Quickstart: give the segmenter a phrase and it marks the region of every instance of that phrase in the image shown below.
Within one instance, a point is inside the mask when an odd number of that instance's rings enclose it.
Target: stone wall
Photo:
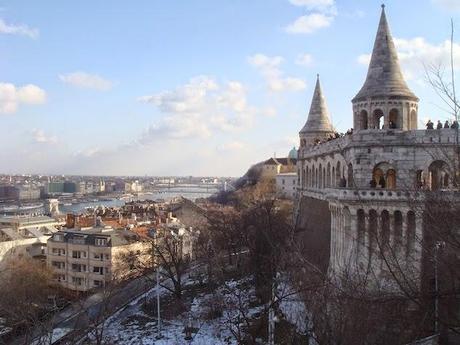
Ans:
[[[300,246],[305,258],[324,272],[328,270],[330,255],[331,227],[331,217],[329,209],[329,204],[327,201],[315,199],[310,197],[301,197],[299,201],[299,206],[296,224],[296,230]]]

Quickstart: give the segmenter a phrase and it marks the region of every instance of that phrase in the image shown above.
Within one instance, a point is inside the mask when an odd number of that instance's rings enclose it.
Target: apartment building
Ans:
[[[115,230],[110,227],[98,227],[100,228],[81,229],[73,229],[56,232],[47,242],[47,265],[53,269],[55,280],[65,287],[73,290],[82,291],[87,291],[94,288],[101,287],[113,279],[120,277],[120,273],[118,269],[121,263],[118,256],[124,251],[138,251],[140,254],[146,244],[140,241],[139,237],[136,233],[125,230]]]

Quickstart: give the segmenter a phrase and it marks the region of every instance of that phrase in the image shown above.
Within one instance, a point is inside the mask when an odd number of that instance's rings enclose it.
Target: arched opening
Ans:
[[[386,175],[386,180],[387,188],[390,189],[395,189],[396,187],[396,171],[393,169],[388,169]]]
[[[331,186],[331,167],[330,162],[328,162],[327,167],[327,183],[326,185],[329,189]]]
[[[373,113],[373,127],[376,129],[382,129],[384,125],[384,115],[382,110],[378,109],[375,109]]]
[[[362,110],[359,115],[360,130],[361,129],[368,129],[368,115],[367,111],[363,110]]]
[[[369,248],[369,257],[371,257],[373,252],[374,252],[377,244],[377,239],[378,219],[378,215],[376,211],[372,209],[372,210],[369,211],[369,221],[368,228]]]
[[[390,235],[390,216],[388,211],[384,210],[381,214],[381,226],[380,239],[380,243],[381,251],[383,252],[387,249],[389,245]]]
[[[416,173],[416,180],[415,187],[418,189],[424,189],[426,185],[426,182],[423,170],[418,170]]]
[[[336,187],[341,187],[341,165],[340,161],[338,161],[336,167]]]
[[[430,187],[431,191],[448,188],[450,184],[450,179],[451,175],[449,173],[450,170],[446,162],[438,160],[430,164],[429,169]]]
[[[317,188],[318,186],[318,169],[319,168],[315,167],[315,175],[314,188]]]
[[[372,188],[383,188],[381,189],[387,188],[392,189],[396,188],[396,171],[388,162],[383,162],[376,165],[373,170],[372,179],[370,183]]]
[[[400,123],[399,112],[397,109],[391,109],[389,115],[389,121],[388,125],[390,129],[402,128],[400,127],[402,127]]]
[[[412,109],[410,113],[410,124],[409,129],[416,129],[418,128],[417,119],[417,113],[415,109]]]
[[[326,178],[327,180],[326,173],[326,169],[324,166],[323,171],[322,177],[323,176],[322,186],[320,187],[325,188],[326,184]]]
[[[347,244],[347,239],[352,237],[351,219],[351,215],[350,211],[348,207],[343,207],[343,211],[344,231],[343,231],[341,243],[342,251],[343,264],[344,264],[348,263],[346,262],[349,258],[348,256],[347,249],[350,248]]]
[[[304,168],[303,173],[302,189],[303,188],[307,187],[306,186],[306,182],[308,173],[307,172],[307,168]]]
[[[319,175],[318,188],[322,188],[323,178],[323,171],[322,164],[320,164],[319,167]]]
[[[305,139],[301,139],[300,144],[301,147],[305,147],[306,145],[306,140]]]
[[[381,168],[375,167],[373,171],[373,179],[374,183],[373,185],[374,187],[377,186],[381,187],[383,182],[384,183],[385,183],[384,178],[384,174]]]
[[[348,173],[347,184],[349,188],[353,186],[354,186],[353,173],[353,167],[351,163],[349,163],[348,166]]]
[[[335,187],[336,185],[336,181],[335,168],[333,165],[332,170],[332,174],[331,179],[332,177],[331,186],[331,187]]]
[[[394,251],[397,252],[397,251],[400,247],[402,242],[403,221],[402,214],[400,211],[395,211],[394,214]]]
[[[358,254],[365,245],[365,234],[366,230],[365,217],[365,213],[363,209],[359,209],[357,212],[357,234],[358,252]]]
[[[412,252],[414,248],[415,240],[416,225],[415,214],[412,210],[407,213],[407,220],[406,247],[406,256],[409,256]]]

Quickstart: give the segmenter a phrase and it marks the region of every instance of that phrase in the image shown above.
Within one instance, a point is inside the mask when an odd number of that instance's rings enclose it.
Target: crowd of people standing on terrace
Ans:
[[[450,128],[453,129],[457,129],[459,128],[459,124],[458,121],[455,120],[452,122],[450,124],[448,120],[445,121],[444,126],[440,120],[437,121],[436,129],[446,129]],[[432,130],[433,128],[434,130],[434,124],[431,120],[428,120],[427,124],[426,122],[426,129]]]

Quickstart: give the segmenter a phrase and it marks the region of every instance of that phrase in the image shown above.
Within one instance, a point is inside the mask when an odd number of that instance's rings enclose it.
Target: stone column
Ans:
[[[395,229],[396,229],[394,221],[395,221],[394,212],[393,210],[393,212],[389,212],[389,243],[388,243],[390,250],[391,253],[393,253],[395,249]]]
[[[361,253],[362,251],[361,255],[366,262],[369,261],[370,245],[370,241],[369,236],[370,238],[369,227],[369,215],[368,210],[363,210],[365,211],[364,220],[364,232],[363,237],[364,237],[363,241],[364,243]]]
[[[335,268],[334,256],[335,250],[335,207],[332,203],[331,205],[330,203],[329,208],[331,216],[331,230],[330,249],[330,265],[334,270]]]
[[[357,214],[358,213],[354,212],[349,216],[351,217],[350,222],[350,231],[349,236],[351,237],[350,241],[349,246],[347,249],[347,256],[351,258],[351,262],[355,263],[359,259],[360,249],[359,247],[360,245],[358,237],[358,227]]]

